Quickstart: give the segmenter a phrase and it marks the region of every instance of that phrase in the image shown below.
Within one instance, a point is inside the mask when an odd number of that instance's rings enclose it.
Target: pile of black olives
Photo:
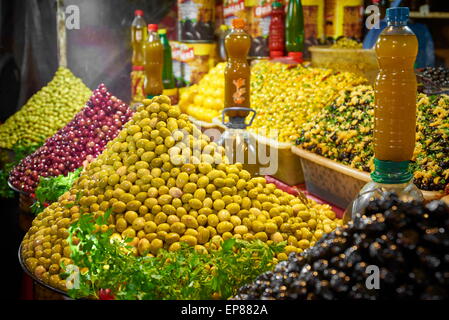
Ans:
[[[288,260],[278,264],[274,271],[263,274],[252,283],[241,288],[234,299],[377,299],[385,300],[392,299],[447,299],[449,295],[449,209],[442,201],[435,201],[427,205],[416,202],[402,202],[394,195],[389,194],[380,200],[372,201],[363,216],[325,236],[313,247],[300,254],[291,254]]]
[[[429,85],[441,88],[449,88],[449,69],[442,66],[438,66],[440,67],[430,67],[424,68],[421,74],[421,77],[425,85]]]

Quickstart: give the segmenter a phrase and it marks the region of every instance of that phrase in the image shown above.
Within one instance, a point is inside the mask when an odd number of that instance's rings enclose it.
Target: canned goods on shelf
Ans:
[[[204,43],[191,43],[183,42],[179,44],[181,45],[182,76],[184,84],[188,86],[198,83],[204,75],[208,73],[210,69],[214,67],[215,63],[216,44],[212,42]]]
[[[215,17],[215,0],[178,0],[178,39],[181,41],[210,41],[214,39]]]

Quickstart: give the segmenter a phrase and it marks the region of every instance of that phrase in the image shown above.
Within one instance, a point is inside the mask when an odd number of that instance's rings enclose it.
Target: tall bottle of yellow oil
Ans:
[[[257,155],[255,147],[256,143],[254,138],[245,128],[252,124],[256,112],[250,108],[250,82],[251,72],[247,57],[251,46],[251,39],[244,29],[245,23],[244,19],[237,18],[232,21],[232,28],[225,38],[224,45],[226,50],[227,62],[225,69],[225,84],[224,107],[222,114],[222,122],[227,128],[217,143],[224,147],[227,155],[231,163],[241,162],[244,168],[254,175],[258,175]],[[226,116],[229,120],[226,122]],[[248,120],[250,116],[249,124]]]
[[[157,24],[148,24],[148,39],[145,45],[145,52],[144,56],[145,60],[145,73],[146,77],[145,86],[145,93],[148,98],[151,98],[158,95],[161,95],[163,91],[163,82],[162,78],[163,66],[164,54],[163,50],[163,45],[157,32],[158,28]]]
[[[378,63],[380,69],[374,85],[375,100],[374,147],[374,158],[375,169],[371,175],[372,181],[363,187],[358,196],[353,203],[351,210],[351,217],[362,213],[370,200],[382,198],[385,193],[395,192],[401,201],[424,200],[421,192],[413,183],[413,174],[409,165],[412,158],[415,146],[416,118],[416,106],[417,84],[414,65],[418,50],[418,44],[416,36],[407,26],[409,11],[408,7],[387,8],[386,17],[388,26],[383,30],[378,39],[375,47]],[[349,220],[349,213],[345,215],[345,219]]]
[[[131,26],[131,34],[132,56],[132,71],[130,76],[131,80],[131,104],[132,106],[137,103],[139,103],[145,98],[144,91],[145,76],[144,67],[144,47],[147,36],[147,26],[145,21],[143,17],[144,13],[142,10],[136,10],[134,19]]]
[[[132,66],[144,66],[144,48],[145,42],[147,38],[147,26],[145,21],[143,17],[144,13],[142,10],[135,10],[135,17],[132,23],[131,30],[131,40],[133,52],[132,55]]]

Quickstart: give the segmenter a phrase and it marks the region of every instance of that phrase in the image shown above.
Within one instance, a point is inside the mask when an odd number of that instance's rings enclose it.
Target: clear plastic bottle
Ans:
[[[387,10],[387,16],[388,26],[382,31],[375,46],[375,50],[380,69],[374,85],[375,95],[375,106],[374,151],[376,159],[395,161],[407,161],[412,158],[415,145],[417,80],[414,70],[414,64],[418,50],[418,42],[416,36],[407,26],[408,8],[393,8],[397,10]]]
[[[144,12],[141,10],[135,10],[135,17],[132,23],[131,30],[131,40],[133,52],[132,57],[132,66],[144,66],[144,49],[145,41],[147,37],[147,26],[145,21],[143,17]]]
[[[424,201],[422,193],[413,182],[413,176],[409,169],[409,164],[406,160],[402,162],[386,161],[375,159],[375,170],[371,175],[373,181],[367,183],[361,190],[358,195],[347,209],[344,216],[344,222],[346,223],[358,214],[363,214],[364,209],[368,206],[369,202],[375,199],[381,199],[384,195],[392,192],[398,195],[399,199],[402,201],[407,202],[415,200]]]
[[[413,66],[417,53],[417,42],[416,35],[406,26],[410,10],[406,7],[388,8],[386,16],[388,24],[387,28],[382,31],[375,48],[380,69],[374,86],[375,92],[374,154],[375,158],[374,162],[375,170],[371,175],[372,181],[365,185],[345,213],[345,221],[349,220],[358,214],[362,214],[370,200],[383,197],[386,192],[396,192],[402,201],[423,200],[422,192],[412,183],[413,176],[409,166],[415,145],[416,115],[416,101],[417,85]]]

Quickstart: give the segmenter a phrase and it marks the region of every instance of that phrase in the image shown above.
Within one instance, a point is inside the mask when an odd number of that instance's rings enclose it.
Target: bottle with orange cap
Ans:
[[[227,55],[227,64],[225,70],[225,97],[224,108],[239,107],[250,108],[250,77],[251,73],[249,64],[247,58],[251,45],[251,39],[244,29],[245,25],[245,20],[239,18],[232,20],[232,30],[225,36],[225,47]],[[237,112],[241,116],[245,116],[249,113],[247,111]],[[233,116],[233,112],[229,113],[226,115]]]
[[[144,12],[141,10],[135,10],[135,17],[132,23],[131,30],[131,42],[133,51],[132,58],[132,66],[144,66],[144,49],[145,41],[147,37],[146,23],[143,17]]]
[[[130,76],[131,80],[131,105],[141,102],[145,98],[144,91],[145,74],[144,71],[144,50],[145,42],[147,35],[147,26],[145,21],[143,17],[144,13],[142,10],[136,10],[134,19],[131,26],[132,63],[132,71]]]
[[[163,50],[163,46],[160,40],[160,38],[157,32],[158,28],[157,24],[148,24],[148,39],[145,45],[144,55],[145,61],[145,73],[146,77],[145,86],[145,95],[149,98],[162,94],[163,90],[163,83],[162,79],[163,63],[164,55]]]
[[[251,44],[251,37],[244,31],[245,24],[245,20],[237,18],[232,21],[232,29],[226,36],[224,41],[227,58],[227,62],[225,70],[225,94],[224,109],[222,113],[222,122],[227,128],[217,143],[225,148],[227,156],[231,163],[239,162],[242,163],[244,168],[254,175],[258,175],[259,165],[257,160],[256,143],[253,135],[246,131],[246,127],[250,126],[256,114],[254,110],[250,108],[250,66],[247,59]],[[224,121],[227,115],[228,122]]]

